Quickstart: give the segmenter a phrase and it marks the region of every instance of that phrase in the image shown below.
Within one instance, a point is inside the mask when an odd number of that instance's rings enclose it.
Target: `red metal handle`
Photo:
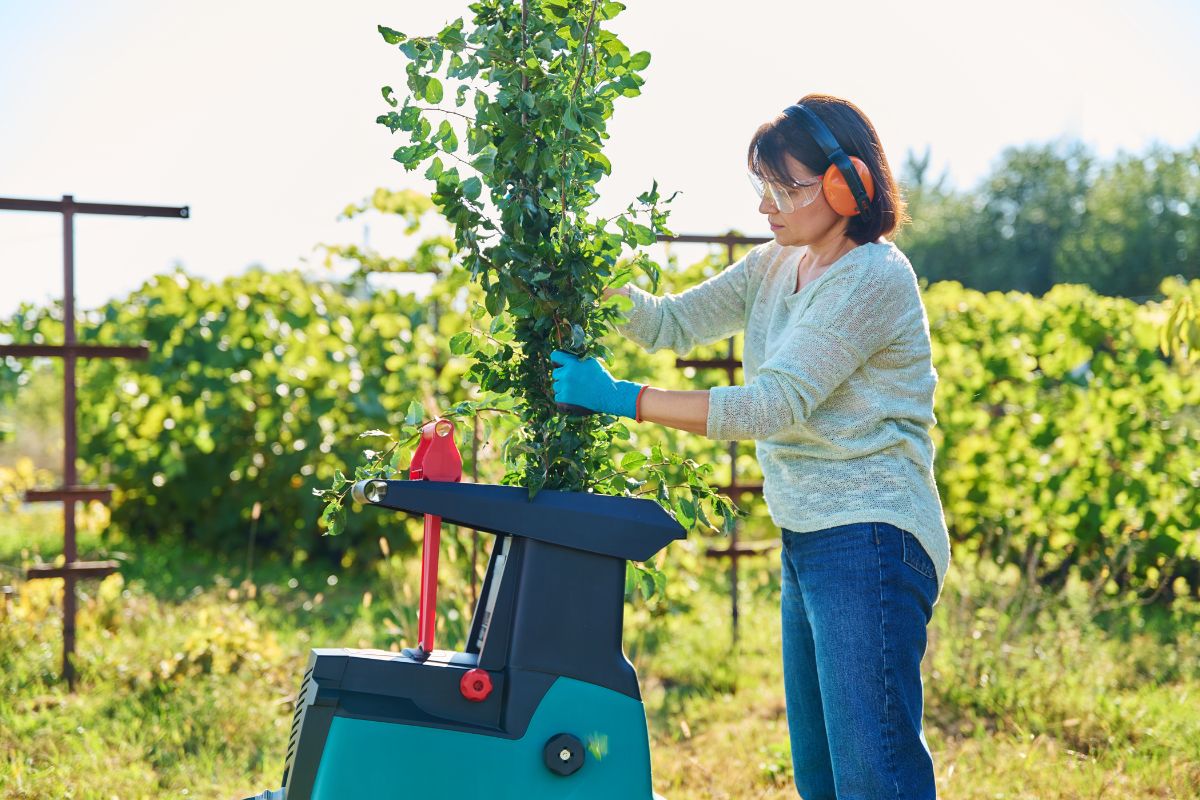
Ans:
[[[437,583],[440,546],[441,516],[425,515],[422,566],[422,576],[419,613],[419,646],[427,653],[433,652],[435,643],[436,608],[438,581]]]
[[[449,420],[440,418],[422,427],[422,437],[410,466],[410,479],[459,482],[462,475],[462,460],[454,440],[454,424]],[[422,575],[418,622],[419,632],[419,647],[426,653],[433,653],[435,641],[437,587],[440,548],[441,516],[426,514],[424,518],[424,534],[422,550]]]

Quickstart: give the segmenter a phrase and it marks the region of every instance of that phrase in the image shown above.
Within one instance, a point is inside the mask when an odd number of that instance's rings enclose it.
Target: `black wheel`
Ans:
[[[582,742],[575,736],[563,732],[552,737],[546,744],[543,751],[544,763],[549,770],[561,776],[568,776],[574,774],[584,765],[584,750]]]

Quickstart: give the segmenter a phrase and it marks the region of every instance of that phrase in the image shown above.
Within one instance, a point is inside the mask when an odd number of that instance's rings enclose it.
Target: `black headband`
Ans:
[[[831,162],[835,164],[846,180],[861,214],[866,214],[870,207],[870,199],[860,178],[849,158],[826,125],[808,108],[801,104],[794,104],[785,109],[783,113],[792,119],[798,120],[810,134]]]

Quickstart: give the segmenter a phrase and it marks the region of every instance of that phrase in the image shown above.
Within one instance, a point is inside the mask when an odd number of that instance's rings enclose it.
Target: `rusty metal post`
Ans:
[[[62,345],[0,345],[0,357],[61,357],[64,361],[64,445],[63,486],[52,490],[28,490],[24,498],[28,502],[59,501],[63,503],[64,523],[64,566],[43,565],[30,567],[26,574],[27,579],[63,578],[64,582],[62,675],[73,693],[76,683],[76,673],[73,661],[76,639],[77,597],[74,584],[80,579],[102,577],[117,571],[116,561],[82,562],[78,560],[75,513],[76,502],[94,500],[106,502],[111,498],[111,488],[79,486],[77,470],[77,422],[76,363],[79,358],[119,358],[146,359],[149,351],[147,347],[81,345],[77,340],[75,324],[73,220],[78,213],[189,218],[189,208],[87,203],[76,203],[72,195],[64,195],[60,202],[0,197],[0,210],[10,210],[61,213],[63,218],[63,269],[64,285],[63,308],[64,341]]]
[[[69,348],[76,343],[74,308],[74,243],[73,232],[74,210],[73,196],[67,195],[62,198],[64,300],[63,305],[64,343]],[[77,486],[76,457],[76,355],[68,349],[64,353],[64,485],[70,487]],[[62,673],[71,692],[75,690],[76,676],[72,657],[75,650],[77,600],[74,575],[68,572],[64,577],[63,625],[64,644],[63,648]],[[66,565],[77,562],[75,518],[75,497],[68,496],[63,498],[64,510],[64,556]]]

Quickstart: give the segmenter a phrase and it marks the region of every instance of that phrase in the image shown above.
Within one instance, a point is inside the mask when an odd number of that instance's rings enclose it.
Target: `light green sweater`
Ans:
[[[665,348],[682,354],[744,331],[743,386],[717,386],[710,390],[707,437],[718,440],[754,440],[764,480],[763,496],[775,525],[802,533],[855,522],[887,522],[910,532],[921,542],[936,567],[939,598],[951,556],[944,516],[933,473],[934,447],[928,432],[936,422],[933,405],[937,374],[932,365],[929,328],[916,277],[907,258],[893,243],[882,241],[856,247],[795,293],[798,262],[805,249],[770,242],[756,247],[721,273],[677,295],[656,296],[629,284],[633,308],[618,330],[651,353]]]

